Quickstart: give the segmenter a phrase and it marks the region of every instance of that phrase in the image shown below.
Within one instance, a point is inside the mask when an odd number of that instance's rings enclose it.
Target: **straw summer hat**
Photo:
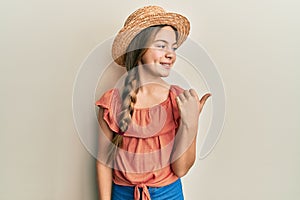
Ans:
[[[121,66],[125,66],[124,59],[124,55],[128,46],[134,37],[140,32],[144,29],[156,25],[170,25],[177,29],[178,33],[178,39],[177,43],[178,47],[185,41],[189,33],[190,29],[190,24],[187,18],[179,14],[175,13],[167,12],[162,8],[158,6],[146,6],[137,10],[130,15],[125,22],[123,27],[116,36],[113,43],[112,48],[112,56],[115,62]]]

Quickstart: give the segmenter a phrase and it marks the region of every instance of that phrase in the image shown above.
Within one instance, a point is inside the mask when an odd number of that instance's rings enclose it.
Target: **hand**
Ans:
[[[197,126],[198,122],[198,119],[201,112],[206,101],[211,95],[210,93],[206,93],[201,99],[200,102],[198,96],[195,90],[193,89],[189,89],[191,90],[185,90],[184,92],[177,96],[176,100],[179,108],[181,118],[181,122],[185,125],[189,126]]]

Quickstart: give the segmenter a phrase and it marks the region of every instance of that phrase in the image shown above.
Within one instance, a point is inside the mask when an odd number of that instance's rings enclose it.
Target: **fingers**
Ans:
[[[193,89],[189,89],[191,90],[184,90],[183,93],[179,94],[178,97],[179,97],[181,101],[183,101],[187,99],[190,99],[192,97],[196,98],[197,100],[199,99],[197,94],[195,90]]]
[[[199,101],[199,98],[195,90],[193,89],[189,89],[191,90],[185,90],[180,94],[176,97],[177,104],[180,106],[186,102],[190,100],[197,101]]]
[[[193,96],[188,92],[190,91],[186,90],[184,91],[182,92],[184,93],[179,94],[176,99],[177,99],[178,102],[181,103],[185,102],[191,98]]]
[[[176,99],[179,103],[182,102],[183,102],[190,99],[190,98],[194,98],[196,99],[200,102],[200,106],[203,107],[206,101],[211,95],[211,93],[207,93],[202,97],[200,101],[199,100],[199,98],[195,90],[193,89],[189,89],[191,90],[184,90],[184,92],[178,95]]]
[[[190,115],[190,113],[194,113],[191,111],[197,111],[199,115],[200,114],[202,110],[204,105],[207,100],[211,95],[211,93],[207,93],[203,96],[202,97],[200,101],[199,100],[198,96],[195,90],[191,89],[189,90],[185,90],[180,94],[176,97],[176,101],[179,107],[180,112],[187,113],[182,115],[185,116]]]
[[[177,104],[179,107],[180,108],[182,104],[181,102],[182,102],[179,96],[177,96],[176,99]]]
[[[181,94],[179,94],[176,98],[178,104],[180,104],[180,103],[185,101],[185,96],[182,92]]]
[[[194,89],[190,89],[189,91],[191,95],[192,96],[196,98],[198,100],[199,99],[198,95]]]
[[[189,99],[191,96],[190,92],[188,90],[184,90],[183,94],[186,99]]]

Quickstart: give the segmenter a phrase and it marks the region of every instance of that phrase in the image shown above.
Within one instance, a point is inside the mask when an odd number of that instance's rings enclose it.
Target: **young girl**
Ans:
[[[183,200],[183,195],[180,177],[184,176],[189,170],[195,161],[196,149],[196,137],[200,112],[210,94],[205,94],[200,101],[194,89],[185,90],[176,85],[170,85],[161,78],[168,76],[176,58],[176,50],[185,40],[189,33],[190,25],[188,19],[179,14],[166,12],[159,6],[147,6],[137,10],[128,17],[123,27],[115,38],[112,48],[112,55],[115,62],[121,66],[126,67],[127,73],[122,89],[114,88],[104,93],[96,103],[99,108],[99,152],[97,164],[97,171],[100,200],[159,200]]]

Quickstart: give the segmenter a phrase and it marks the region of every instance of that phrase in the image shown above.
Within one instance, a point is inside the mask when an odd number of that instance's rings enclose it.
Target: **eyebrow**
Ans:
[[[156,42],[163,42],[169,44],[168,41],[160,39],[158,40],[154,40],[154,44]],[[172,44],[173,45],[177,45],[177,41]]]

